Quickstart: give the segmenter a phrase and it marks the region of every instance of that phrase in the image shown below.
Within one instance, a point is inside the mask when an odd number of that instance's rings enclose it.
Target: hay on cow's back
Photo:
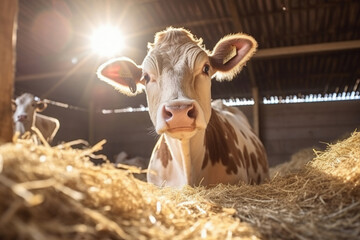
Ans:
[[[0,165],[2,169],[0,176],[0,239],[22,238],[27,239],[192,239],[258,239],[357,239],[360,235],[360,200],[359,179],[360,133],[357,132],[347,139],[329,147],[327,151],[321,153],[310,163],[298,172],[283,176],[277,176],[268,183],[257,186],[244,185],[232,186],[219,185],[213,188],[198,187],[194,188],[188,187],[178,190],[167,188],[160,189],[150,184],[138,181],[127,171],[117,169],[110,163],[95,167],[89,160],[89,156],[101,148],[101,144],[87,150],[78,150],[62,145],[52,148],[34,145],[26,141],[0,146]]]

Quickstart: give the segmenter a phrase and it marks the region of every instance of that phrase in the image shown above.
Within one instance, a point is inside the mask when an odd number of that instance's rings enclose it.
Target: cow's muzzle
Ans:
[[[195,121],[196,123],[196,118],[198,113],[195,106],[192,102],[175,102],[164,105],[162,111],[162,116],[167,126],[167,131],[171,133],[176,132],[190,132],[195,130],[196,126]]]

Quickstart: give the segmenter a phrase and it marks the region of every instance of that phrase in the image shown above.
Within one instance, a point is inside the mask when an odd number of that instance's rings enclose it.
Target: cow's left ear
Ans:
[[[257,47],[257,43],[254,38],[245,34],[239,34],[229,35],[220,40],[216,45],[210,56],[210,63],[216,72],[215,76],[217,80],[231,80],[236,74],[240,72],[242,68],[245,64],[251,57],[256,51]]]
[[[47,108],[47,104],[43,101],[37,101],[36,104],[36,110],[37,112],[41,112],[45,110]]]
[[[140,80],[142,75],[142,69],[134,62],[128,58],[122,57],[118,58],[112,59],[106,62],[99,67],[97,71],[97,76],[102,80],[111,85],[121,92],[125,94],[130,96],[135,95],[143,91],[144,86]]]

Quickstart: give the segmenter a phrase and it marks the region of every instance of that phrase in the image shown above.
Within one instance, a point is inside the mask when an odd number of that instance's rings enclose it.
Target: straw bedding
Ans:
[[[355,132],[349,138],[328,147],[325,152],[316,152],[316,157],[299,170],[283,176],[276,174],[268,183],[257,186],[242,185],[234,186],[219,185],[213,188],[199,187],[195,188],[187,187],[178,190],[166,188],[161,189],[136,179],[129,173],[137,169],[120,170],[108,163],[95,167],[89,160],[102,147],[103,141],[93,147],[81,150],[72,148],[72,142],[54,147],[44,146],[36,146],[27,140],[19,140],[0,146],[0,239],[45,239],[49,240],[66,239],[258,239],[360,239],[360,132]]]
[[[285,162],[277,165],[271,168],[270,169],[270,175],[272,179],[276,174],[280,176],[284,176],[294,172],[296,172],[304,168],[304,166],[316,156],[315,153],[314,147],[308,147],[310,148],[306,148],[302,149],[295,153],[290,157],[290,161]]]

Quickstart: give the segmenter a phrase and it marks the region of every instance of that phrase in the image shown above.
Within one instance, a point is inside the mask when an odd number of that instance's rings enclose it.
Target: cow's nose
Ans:
[[[19,121],[23,121],[27,120],[27,115],[23,114],[19,115],[18,114],[17,120]]]
[[[188,104],[186,105],[175,105],[165,106],[164,109],[164,117],[166,121],[171,121],[172,118],[180,116],[183,117],[187,117],[191,119],[195,119],[195,109],[193,104]]]
[[[163,111],[163,116],[165,121],[171,129],[172,128],[186,128],[192,126],[196,117],[196,113],[197,113],[194,105],[192,104],[176,104],[174,105],[168,105],[164,106]]]

